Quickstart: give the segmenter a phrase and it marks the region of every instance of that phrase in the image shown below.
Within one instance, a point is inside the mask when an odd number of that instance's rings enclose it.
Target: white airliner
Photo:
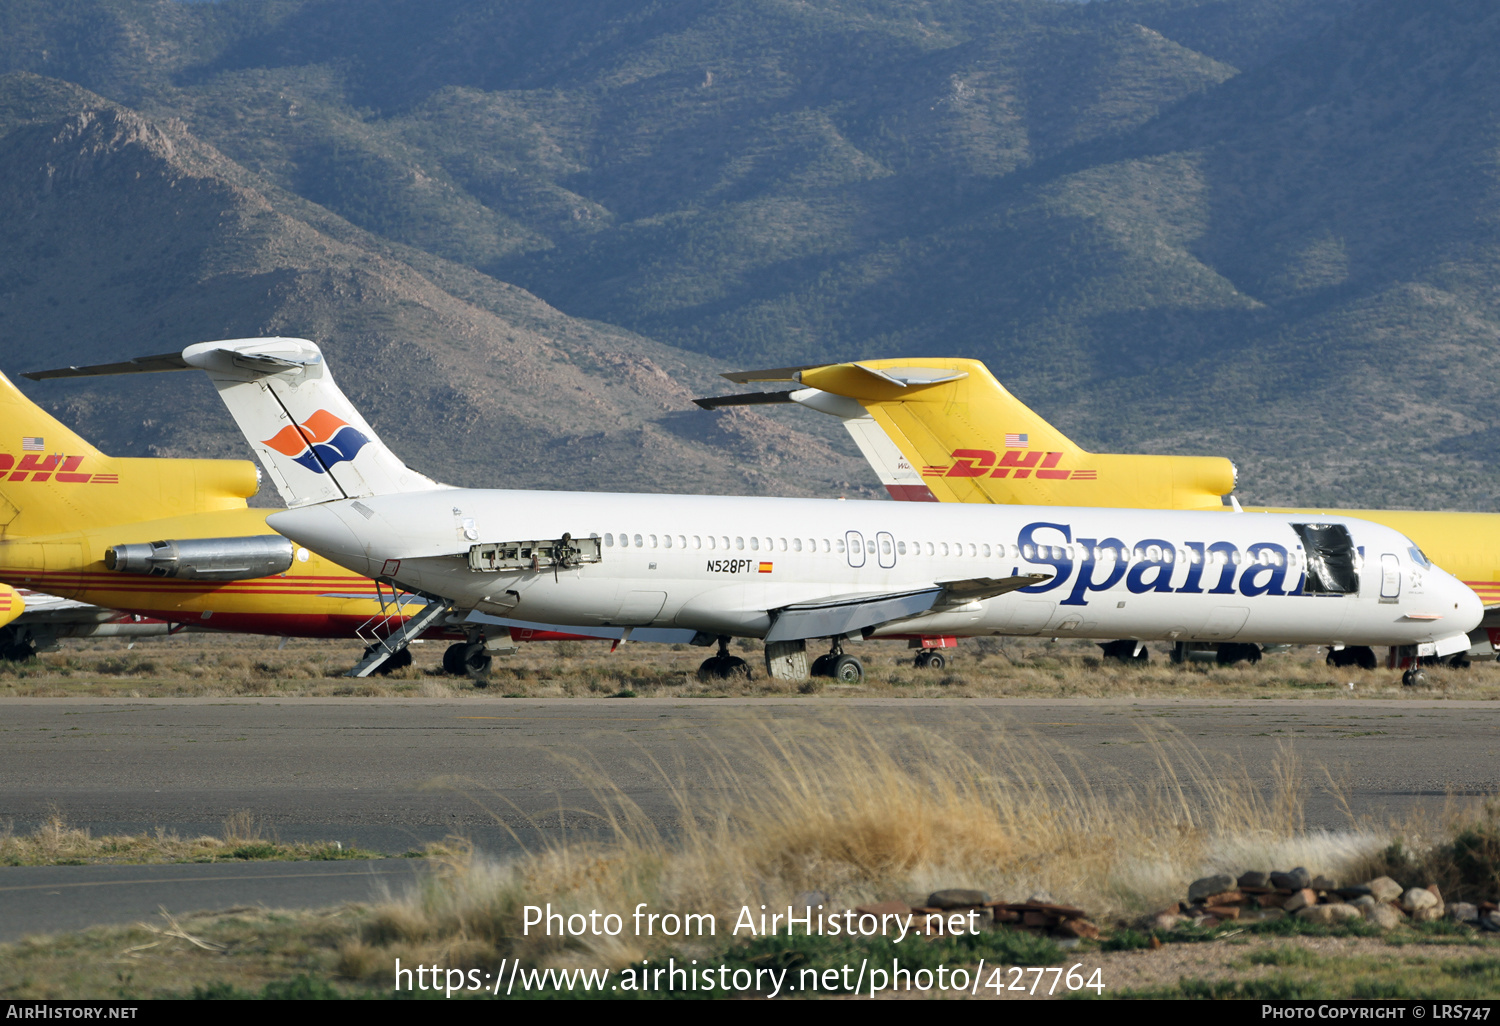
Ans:
[[[783,679],[807,676],[806,642],[828,638],[831,652],[813,663],[811,673],[858,681],[863,669],[840,643],[859,638],[923,635],[1029,635],[1105,639],[1416,645],[1437,656],[1465,649],[1483,611],[1473,591],[1434,565],[1400,532],[1353,518],[1299,518],[1273,514],[471,489],[445,487],[409,469],[380,440],[335,384],[318,347],[304,339],[264,338],[203,343],[184,350],[183,365],[207,370],[242,431],[291,508],[267,519],[275,531],[349,569],[435,599],[387,643],[393,653],[440,617],[477,612],[557,625],[686,628],[721,647],[700,672],[719,676],[748,669],[724,647],[731,636],[765,639],[767,671]],[[354,672],[367,672],[389,656],[376,650]]]

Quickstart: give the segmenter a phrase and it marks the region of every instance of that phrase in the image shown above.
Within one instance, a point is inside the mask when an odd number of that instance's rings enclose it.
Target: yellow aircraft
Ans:
[[[1088,453],[1009,392],[979,360],[914,358],[772,369],[722,375],[733,382],[793,382],[798,389],[697,400],[703,408],[793,402],[839,417],[894,498],[921,501],[951,501],[1174,509],[1234,509],[1235,466],[1224,458]],[[1488,607],[1500,613],[1500,514],[1486,513],[1293,508],[1243,507],[1248,510],[1309,515],[1336,514],[1358,517],[1395,528],[1414,540],[1430,560],[1466,582]],[[1373,666],[1373,653],[1332,654],[1334,663]],[[1490,641],[1500,643],[1498,628]]]
[[[276,509],[250,508],[245,501],[259,490],[259,469],[244,460],[109,457],[45,412],[0,374],[0,417],[9,429],[0,442],[0,656],[20,660],[54,644],[58,636],[98,633],[97,624],[124,619],[144,628],[143,619],[157,622],[158,633],[191,628],[288,636],[359,638],[373,644],[426,607],[425,600],[401,595],[326,561],[272,531],[264,520]],[[434,620],[427,636],[460,639],[444,658],[445,669],[482,681],[493,651],[503,650],[512,640],[538,640],[565,635],[493,625],[451,625]],[[19,589],[75,600],[32,620]]]

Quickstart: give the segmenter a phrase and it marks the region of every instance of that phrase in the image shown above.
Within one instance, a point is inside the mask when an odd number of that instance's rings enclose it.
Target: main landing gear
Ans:
[[[829,653],[819,657],[814,661],[809,671],[811,676],[832,678],[844,684],[857,684],[862,682],[864,673],[863,666],[859,658],[843,653],[839,639],[834,639]]]
[[[1143,665],[1149,662],[1149,652],[1143,642],[1132,639],[1125,639],[1100,644],[1102,651],[1102,658],[1116,660],[1132,664]]]
[[[1368,646],[1350,646],[1340,649],[1330,649],[1325,660],[1327,666],[1341,668],[1354,666],[1366,670],[1374,670],[1377,665],[1377,660],[1373,649]]]
[[[374,675],[384,676],[412,664],[413,658],[409,648],[402,648],[376,665],[371,672]],[[368,659],[378,652],[384,651],[379,644],[366,647],[363,658]]]
[[[748,680],[752,677],[751,668],[746,661],[730,654],[728,650],[729,636],[719,636],[717,640],[718,646],[718,653],[704,661],[697,670],[697,676],[700,681],[726,680],[738,677]]]
[[[914,658],[914,667],[936,670],[942,670],[946,665],[946,658],[941,652],[928,649],[921,649]]]
[[[468,676],[476,688],[485,688],[488,684],[488,675],[492,665],[493,659],[482,638],[454,643],[445,650],[442,662],[444,671],[454,676]]]

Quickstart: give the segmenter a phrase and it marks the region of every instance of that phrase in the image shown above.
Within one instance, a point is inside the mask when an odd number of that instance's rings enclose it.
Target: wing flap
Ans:
[[[811,602],[796,603],[771,611],[773,623],[765,638],[767,643],[842,636],[886,623],[910,618],[946,607],[998,596],[1051,579],[1052,575],[1035,573],[1005,578],[981,578],[939,582],[930,587],[889,594],[839,596]]]

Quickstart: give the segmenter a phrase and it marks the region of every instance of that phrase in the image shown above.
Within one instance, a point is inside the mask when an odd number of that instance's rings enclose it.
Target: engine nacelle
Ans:
[[[266,535],[202,539],[168,540],[112,546],[105,554],[106,567],[116,572],[189,580],[227,581],[260,578],[285,572],[293,563],[295,545],[283,535]]]

